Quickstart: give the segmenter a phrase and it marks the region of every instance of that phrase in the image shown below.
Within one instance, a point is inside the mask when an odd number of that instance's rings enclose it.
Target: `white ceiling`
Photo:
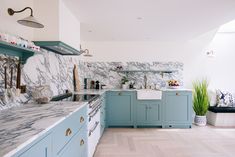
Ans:
[[[65,2],[81,22],[81,40],[84,41],[139,41],[178,41],[191,39],[218,27],[223,24],[235,19],[235,0],[65,0]]]
[[[219,28],[218,32],[223,33],[235,33],[235,20],[232,21],[223,25]]]

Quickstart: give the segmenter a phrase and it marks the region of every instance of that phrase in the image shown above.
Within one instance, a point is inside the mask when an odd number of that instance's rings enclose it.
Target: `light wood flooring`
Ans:
[[[95,153],[94,157],[235,157],[235,128],[217,128],[210,126],[205,127],[201,127],[193,126],[193,129],[156,129],[150,128],[146,129],[112,128],[106,129],[102,137]]]

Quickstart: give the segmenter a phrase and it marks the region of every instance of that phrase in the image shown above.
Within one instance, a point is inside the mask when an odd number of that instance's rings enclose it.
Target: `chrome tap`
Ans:
[[[147,77],[145,73],[144,78],[144,88],[147,89]]]

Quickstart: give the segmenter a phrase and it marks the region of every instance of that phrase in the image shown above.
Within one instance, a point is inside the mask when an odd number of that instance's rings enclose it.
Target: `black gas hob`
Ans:
[[[56,96],[55,96],[50,100],[53,101],[66,101],[81,102],[90,102],[98,98],[99,96],[100,95],[90,94],[79,94],[65,93],[67,94],[63,94]]]

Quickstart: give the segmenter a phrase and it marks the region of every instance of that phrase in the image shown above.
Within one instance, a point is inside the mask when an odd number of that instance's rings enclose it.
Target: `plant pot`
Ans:
[[[197,126],[206,126],[207,122],[206,116],[200,116],[196,115],[194,121]]]
[[[122,89],[128,89],[129,85],[127,84],[122,84]]]

